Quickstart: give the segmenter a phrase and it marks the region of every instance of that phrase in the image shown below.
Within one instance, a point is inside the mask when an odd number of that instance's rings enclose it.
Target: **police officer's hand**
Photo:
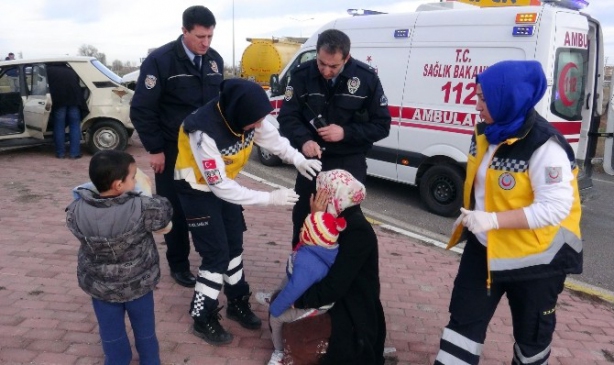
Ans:
[[[294,190],[285,188],[275,190],[270,193],[269,205],[284,206],[289,205],[293,205],[297,202],[299,198],[298,194],[296,194]]]
[[[165,163],[165,157],[163,152],[162,152],[154,154],[150,154],[150,167],[153,169],[154,173],[159,174],[163,172],[164,171]]]
[[[335,124],[331,124],[327,126],[317,129],[319,135],[324,141],[329,142],[337,142],[343,140],[344,136],[344,132],[343,128]]]
[[[311,158],[316,157],[320,159],[322,155],[322,151],[320,147],[317,142],[311,140],[306,142],[305,142],[302,147],[302,151],[301,151],[305,157]]]
[[[467,210],[461,207],[461,212],[466,215],[462,220],[463,225],[469,229],[473,234],[484,232],[494,229],[498,229],[499,227],[498,221],[496,213],[492,213],[476,210]]]

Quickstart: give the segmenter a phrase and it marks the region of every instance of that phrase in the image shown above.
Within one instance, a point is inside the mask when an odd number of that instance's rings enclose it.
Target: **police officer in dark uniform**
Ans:
[[[203,6],[191,6],[184,11],[182,33],[179,38],[153,51],[143,62],[131,106],[130,117],[146,150],[150,153],[150,164],[155,173],[156,190],[158,194],[169,199],[173,207],[173,229],[165,237],[167,248],[167,258],[172,276],[178,284],[188,287],[195,287],[196,280],[190,269],[189,259],[190,245],[187,224],[174,188],[174,169],[178,151],[177,142],[180,125],[186,116],[212,99],[218,96],[220,85],[223,79],[223,59],[210,45],[216,23],[215,17],[209,9]]]
[[[351,173],[355,178],[364,183],[366,179],[366,154],[375,142],[388,136],[391,120],[387,100],[379,79],[373,68],[364,63],[350,57],[350,38],[344,33],[335,29],[329,29],[319,34],[316,46],[316,59],[300,64],[293,72],[285,92],[284,101],[278,117],[281,133],[291,141],[292,145],[309,158],[320,158],[322,163],[322,170],[343,169]],[[315,180],[310,181],[298,173],[294,190],[301,196],[293,209],[293,248],[298,242],[299,230],[310,209],[309,198],[315,191]]]

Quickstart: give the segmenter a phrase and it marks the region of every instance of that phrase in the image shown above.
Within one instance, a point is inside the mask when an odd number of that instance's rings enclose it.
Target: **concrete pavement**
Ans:
[[[78,243],[65,226],[64,208],[71,202],[71,188],[88,180],[87,171],[90,155],[78,160],[59,160],[54,157],[53,147],[45,146],[0,153],[0,364],[103,364],[103,358],[97,326],[90,299],[76,284],[76,258]],[[384,225],[375,225],[379,237],[382,298],[388,327],[387,346],[396,348],[396,359],[399,364],[432,364],[438,348],[439,336],[448,319],[447,307],[460,255],[427,244]],[[165,245],[159,244],[163,276],[155,292],[157,331],[161,346],[161,356],[163,364],[265,364],[272,350],[266,319],[267,308],[252,300],[254,310],[264,321],[262,329],[257,331],[244,330],[234,322],[224,319],[221,323],[235,335],[234,342],[224,347],[212,347],[191,333],[192,321],[188,313],[192,290],[177,285],[171,278],[164,257]],[[559,298],[557,327],[550,364],[614,364],[614,305],[595,296],[566,290]],[[277,207],[246,207],[245,214],[248,230],[245,235],[244,269],[253,292],[273,290],[283,277],[291,229],[290,209]],[[481,364],[510,364],[513,344],[510,314],[504,299],[490,325]],[[145,150],[132,146],[127,150],[136,157],[138,165],[150,175]],[[271,190],[269,186],[240,175],[240,183],[253,188]],[[198,255],[191,252],[192,271],[197,272]],[[157,242],[163,242],[162,236],[157,236]]]

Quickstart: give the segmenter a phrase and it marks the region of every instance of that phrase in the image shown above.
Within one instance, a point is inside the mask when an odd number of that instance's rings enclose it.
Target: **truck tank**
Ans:
[[[282,70],[295,54],[302,44],[307,38],[295,38],[285,37],[283,38],[246,38],[251,43],[245,50],[242,55],[241,62],[241,78],[247,79],[256,82],[268,90],[270,76],[273,74],[279,74]]]

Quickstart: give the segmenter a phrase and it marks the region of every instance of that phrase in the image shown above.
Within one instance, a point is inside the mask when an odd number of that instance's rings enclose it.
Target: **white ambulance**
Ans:
[[[418,186],[427,210],[440,215],[451,216],[457,215],[461,204],[466,161],[474,125],[480,121],[476,109],[476,75],[494,63],[507,59],[538,60],[542,64],[548,78],[548,91],[535,109],[561,131],[576,150],[578,162],[587,178],[584,185],[590,185],[590,161],[594,153],[602,106],[603,73],[604,65],[602,32],[599,22],[574,7],[585,0],[543,0],[544,5],[485,8],[453,2],[446,2],[422,5],[413,13],[357,16],[338,19],[327,24],[311,36],[279,76],[273,74],[270,95],[276,116],[283,101],[283,94],[293,69],[300,63],[315,57],[317,36],[323,30],[333,28],[341,30],[351,38],[351,56],[370,65],[377,71],[388,99],[392,120],[390,135],[374,145],[368,156],[368,175]],[[280,162],[261,148],[258,156],[265,165],[273,165]]]

